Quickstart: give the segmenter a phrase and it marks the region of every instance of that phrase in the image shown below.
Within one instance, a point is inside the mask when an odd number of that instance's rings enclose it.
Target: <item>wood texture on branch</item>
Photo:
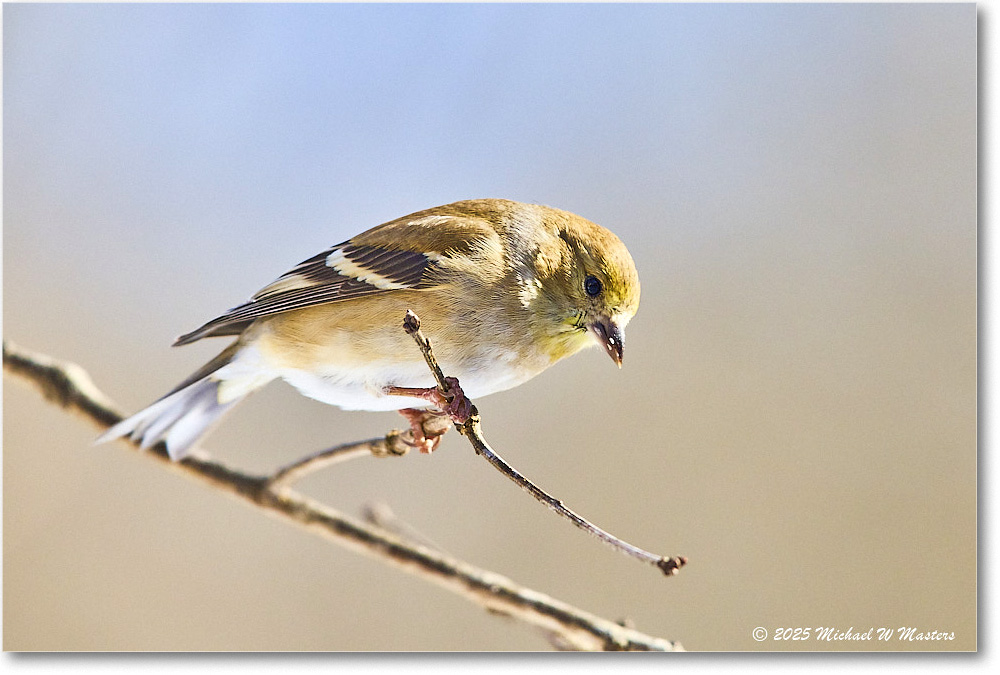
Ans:
[[[278,516],[331,541],[376,558],[455,593],[489,611],[515,619],[542,631],[555,646],[562,649],[591,650],[682,651],[678,643],[654,637],[592,614],[518,584],[505,577],[413,543],[348,516],[288,488],[288,469],[270,476],[248,474],[211,459],[201,450],[180,462],[170,462],[162,443],[142,454],[164,466],[240,499],[245,503]],[[4,340],[3,345],[4,372],[38,388],[48,400],[103,430],[122,420],[122,415],[80,366],[24,349]],[[405,447],[396,431],[384,437],[338,447],[339,452],[317,454],[342,457],[363,452],[386,455],[405,453]],[[137,453],[138,446],[122,438]]]

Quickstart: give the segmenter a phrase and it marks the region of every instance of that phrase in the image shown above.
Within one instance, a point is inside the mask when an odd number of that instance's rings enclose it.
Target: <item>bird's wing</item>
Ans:
[[[251,299],[175,340],[174,346],[184,345],[209,336],[238,335],[257,318],[320,304],[344,301],[370,295],[401,290],[418,290],[432,288],[440,283],[437,262],[446,256],[466,253],[478,241],[496,234],[485,221],[476,218],[430,214],[422,212],[381,225],[305,260],[254,295]]]

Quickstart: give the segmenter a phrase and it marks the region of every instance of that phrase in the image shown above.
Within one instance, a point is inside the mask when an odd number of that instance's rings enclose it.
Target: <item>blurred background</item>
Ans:
[[[478,400],[488,440],[515,467],[590,520],[639,546],[692,561],[671,580],[586,536],[518,490],[451,433],[433,456],[357,460],[308,478],[301,491],[351,515],[380,502],[449,553],[592,612],[699,650],[828,649],[976,649],[977,158],[976,7],[969,5],[323,5],[6,5],[3,9],[3,337],[81,365],[124,410],[134,411],[160,396],[224,346],[219,340],[171,350],[171,339],[243,300],[296,263],[371,226],[417,210],[464,198],[502,197],[557,206],[604,224],[629,244],[642,279],[642,306],[629,328],[626,364],[620,372],[596,349],[566,360],[519,389]],[[276,521],[117,446],[90,447],[96,432],[8,378],[3,388],[3,645],[6,650],[536,650],[550,647],[542,637],[425,583]],[[401,424],[393,413],[342,413],[275,383],[236,409],[204,444],[213,456],[261,473],[326,445],[378,435]],[[926,643],[755,642],[756,627],[877,627],[954,632],[954,641]]]

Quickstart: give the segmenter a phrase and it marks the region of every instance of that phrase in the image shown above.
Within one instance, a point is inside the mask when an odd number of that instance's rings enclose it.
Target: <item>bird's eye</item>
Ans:
[[[595,297],[601,293],[603,288],[601,282],[602,281],[591,275],[586,277],[584,284],[585,291],[590,297]]]

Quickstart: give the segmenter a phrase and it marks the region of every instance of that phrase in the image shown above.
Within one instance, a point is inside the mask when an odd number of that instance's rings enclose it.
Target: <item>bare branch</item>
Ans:
[[[291,490],[288,483],[327,460],[336,461],[361,455],[360,447],[384,442],[383,438],[328,450],[279,471],[272,477],[247,474],[209,458],[203,451],[196,451],[180,462],[171,462],[162,443],[142,454],[176,471],[302,527],[315,534],[398,567],[404,571],[437,584],[494,613],[508,616],[539,629],[558,647],[581,650],[681,651],[679,643],[646,635],[527,588],[491,571],[480,569],[445,554],[414,545],[376,527],[371,527]],[[79,366],[26,350],[4,340],[3,347],[4,371],[38,388],[49,400],[104,430],[121,420],[121,415]],[[122,438],[137,453],[138,446]]]
[[[471,416],[463,423],[454,424],[462,434],[468,438],[477,454],[482,455],[493,466],[519,486],[559,515],[565,517],[579,527],[621,552],[657,567],[668,576],[675,575],[687,562],[686,556],[666,557],[653,554],[620,539],[593,524],[535,485],[512,467],[489,446],[482,434],[477,407],[471,405]],[[433,354],[431,345],[420,329],[420,319],[408,309],[403,322],[404,330],[415,340],[436,380],[441,395],[448,394],[446,379]]]

